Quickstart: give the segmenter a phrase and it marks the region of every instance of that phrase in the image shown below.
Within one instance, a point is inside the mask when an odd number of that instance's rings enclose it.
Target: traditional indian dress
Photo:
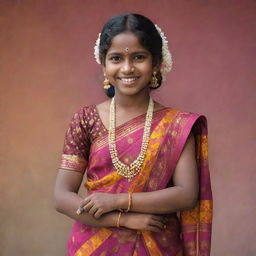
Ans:
[[[145,192],[160,190],[172,186],[172,176],[188,136],[192,131],[196,142],[196,157],[198,169],[200,187],[197,206],[193,209],[167,215],[169,220],[166,229],[156,233],[142,230],[133,230],[122,227],[102,228],[89,226],[75,221],[68,244],[68,256],[111,256],[115,255],[126,256],[144,256],[148,255],[155,256],[210,256],[210,250],[212,211],[212,197],[208,164],[207,125],[205,117],[200,115],[171,108],[165,108],[154,111],[149,142],[142,168],[138,175],[130,180],[119,175],[113,166],[108,148],[108,132],[100,118],[95,105],[91,105],[77,111],[71,121],[66,134],[61,164],[61,168],[79,171],[87,174],[87,182],[84,184],[89,194],[97,192],[112,193]],[[119,159],[125,164],[129,164],[136,159],[140,151],[145,120],[145,113],[121,125],[116,128],[116,142]]]

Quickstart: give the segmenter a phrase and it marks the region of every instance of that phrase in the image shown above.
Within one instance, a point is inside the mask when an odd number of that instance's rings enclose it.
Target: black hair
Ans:
[[[105,59],[107,52],[111,46],[112,40],[115,36],[119,34],[124,32],[129,31],[136,35],[141,45],[151,53],[152,57],[152,65],[154,66],[162,62],[162,39],[157,30],[154,24],[146,17],[142,15],[138,14],[131,14],[122,14],[112,17],[104,26],[102,30],[100,38],[99,53],[100,60],[103,65],[105,64]],[[107,92],[108,97],[114,97],[114,88],[110,88]],[[157,75],[159,87],[160,87],[162,81],[162,77],[161,72],[158,72]],[[151,89],[156,89],[155,87]]]

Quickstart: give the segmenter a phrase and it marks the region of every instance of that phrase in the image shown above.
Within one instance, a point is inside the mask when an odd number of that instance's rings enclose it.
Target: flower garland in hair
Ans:
[[[162,62],[160,70],[164,81],[165,79],[165,78],[164,74],[171,71],[173,66],[173,62],[171,53],[170,53],[168,45],[168,41],[166,37],[163,32],[157,24],[155,24],[155,26],[159,34],[162,39]],[[96,43],[94,47],[94,55],[97,63],[100,64],[101,64],[100,58],[99,55],[99,51],[100,39],[101,33],[99,33],[97,38]]]
[[[169,50],[168,43],[168,41],[166,37],[160,27],[156,24],[155,25],[155,26],[158,32],[162,39],[162,57],[163,59],[160,70],[164,81],[164,78],[165,80],[164,73],[170,72],[172,70],[173,64],[172,56]]]
[[[100,34],[99,32],[98,37],[95,44],[94,49],[94,56],[96,60],[97,63],[100,64],[101,64],[99,54],[99,50],[100,40],[101,32]]]

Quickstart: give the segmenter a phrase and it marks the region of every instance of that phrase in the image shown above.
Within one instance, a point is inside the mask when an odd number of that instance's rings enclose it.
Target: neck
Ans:
[[[147,93],[135,95],[130,95],[132,96],[126,95],[121,95],[117,93],[115,96],[116,108],[120,110],[124,110],[128,112],[133,112],[133,110],[141,110],[143,113],[148,107],[149,102],[149,98],[150,96],[148,91]]]

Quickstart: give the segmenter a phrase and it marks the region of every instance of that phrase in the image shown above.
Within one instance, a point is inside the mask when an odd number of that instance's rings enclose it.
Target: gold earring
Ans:
[[[154,70],[153,75],[151,79],[151,88],[157,88],[159,86],[157,77],[156,76],[157,72],[155,71]]]
[[[104,74],[104,78],[105,76],[104,83],[103,81],[104,87],[102,88],[106,89],[109,89],[110,87],[110,82],[107,78],[105,72]]]

